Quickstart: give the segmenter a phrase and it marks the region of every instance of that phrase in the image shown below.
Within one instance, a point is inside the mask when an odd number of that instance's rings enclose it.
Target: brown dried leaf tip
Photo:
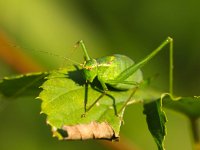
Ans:
[[[79,124],[70,126],[66,125],[63,126],[62,129],[58,129],[57,132],[59,132],[63,137],[63,139],[68,140],[79,140],[96,139],[104,139],[108,140],[117,141],[119,140],[119,136],[115,134],[115,133],[111,126],[106,122],[99,123],[95,121],[90,122],[92,123],[86,124]]]

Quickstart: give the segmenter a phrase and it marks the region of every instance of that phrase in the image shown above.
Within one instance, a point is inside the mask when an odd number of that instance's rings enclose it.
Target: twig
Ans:
[[[194,118],[190,119],[192,131],[194,142],[194,146],[195,150],[200,150],[200,133],[198,123],[198,118]]]

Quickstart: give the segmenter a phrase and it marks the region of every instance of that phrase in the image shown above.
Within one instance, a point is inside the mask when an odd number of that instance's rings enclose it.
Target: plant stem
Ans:
[[[193,118],[191,119],[190,119],[192,131],[194,142],[194,149],[196,150],[200,150],[200,133],[198,125],[198,119],[197,118]]]

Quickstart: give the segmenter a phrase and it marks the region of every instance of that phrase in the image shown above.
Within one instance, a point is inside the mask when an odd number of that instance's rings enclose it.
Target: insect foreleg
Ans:
[[[85,57],[86,62],[87,61],[91,59],[90,58],[88,54],[87,50],[83,41],[84,40],[81,40],[77,42],[77,46],[78,45],[80,44],[83,50]]]
[[[86,113],[87,109],[86,109],[88,98],[88,83],[86,81],[85,88],[85,92],[84,105],[84,113]]]

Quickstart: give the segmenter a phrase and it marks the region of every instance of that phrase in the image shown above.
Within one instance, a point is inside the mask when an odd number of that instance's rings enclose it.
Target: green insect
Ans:
[[[134,61],[125,55],[115,54],[111,56],[99,57],[101,58],[94,59],[89,56],[85,46],[82,40],[77,43],[81,45],[81,46],[83,50],[85,60],[82,66],[83,68],[84,75],[86,80],[86,86],[88,83],[92,83],[96,76],[99,81],[102,87],[102,94],[95,101],[92,105],[87,108],[86,103],[85,104],[83,117],[103,96],[107,94],[108,89],[107,85],[108,85],[118,90],[129,90],[133,89],[133,91],[129,98],[126,101],[124,105],[118,112],[119,113],[126,105],[128,103],[143,79],[142,73],[140,69],[160,51],[168,44],[170,44],[169,50],[170,52],[170,56],[169,87],[169,91],[172,95],[173,67],[173,39],[169,37],[164,41],[163,43],[152,52],[138,63],[134,63]]]

